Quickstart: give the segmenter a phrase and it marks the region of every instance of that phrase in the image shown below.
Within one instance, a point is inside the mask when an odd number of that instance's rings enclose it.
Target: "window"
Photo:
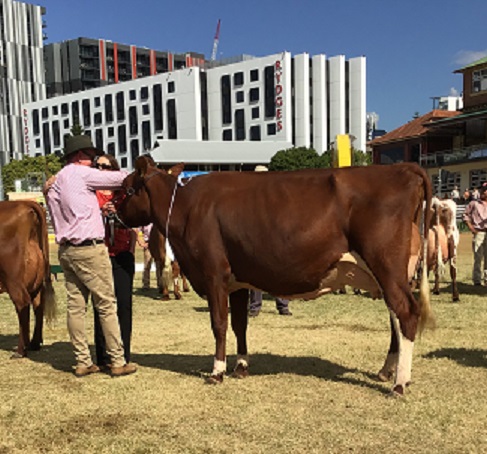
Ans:
[[[80,118],[79,115],[79,103],[78,101],[74,101],[71,105],[72,111],[72,123],[73,125],[81,123],[79,121]]]
[[[154,129],[156,131],[162,131],[163,129],[162,94],[162,84],[157,84],[153,86],[153,107]]]
[[[50,137],[50,132],[49,123],[45,122],[47,123],[43,123],[42,128],[43,141],[45,154],[50,154],[52,150],[51,146]]]
[[[61,145],[60,140],[60,134],[59,121],[55,120],[57,121],[53,121],[52,125],[53,131],[53,142],[55,147],[59,147]]]
[[[259,79],[259,71],[256,69],[250,71],[250,81],[253,82],[258,81]]]
[[[112,142],[107,144],[107,153],[113,156],[115,156],[115,144]]]
[[[40,133],[39,113],[39,110],[35,109],[32,113],[33,129],[33,133],[36,135]]]
[[[473,71],[472,76],[472,90],[474,93],[487,90],[487,69],[483,69],[481,70]]]
[[[271,123],[267,124],[267,136],[276,135],[276,124],[274,123]]]
[[[259,108],[260,107],[253,107],[251,111],[251,118],[254,119],[258,119],[260,115]]]
[[[253,141],[260,141],[261,139],[261,130],[260,125],[250,126],[250,140]]]
[[[168,81],[168,93],[174,93],[175,91],[175,85],[174,81],[170,81],[169,83]]]
[[[249,90],[249,102],[251,102],[251,103],[259,101],[259,88],[257,87]]]
[[[266,66],[264,72],[265,81],[264,79],[265,91],[265,96],[264,100],[265,116],[267,118],[273,118],[275,115],[275,96],[274,73],[274,66]]]
[[[141,87],[140,92],[140,98],[141,100],[145,100],[149,98],[149,91],[147,86],[143,86],[145,87]]]
[[[52,109],[52,114],[54,115],[58,115],[58,106],[53,106]]]
[[[112,96],[111,94],[107,94],[104,99],[105,109],[105,121],[108,122],[112,122],[113,120],[113,109]]]
[[[102,150],[104,149],[103,136],[103,130],[101,129],[97,129],[95,132],[95,145],[98,149]]]
[[[236,103],[240,103],[244,102],[244,92],[242,91],[238,91],[235,93]]]
[[[108,137],[113,137],[114,135],[114,128],[112,127],[108,127],[107,131]]]
[[[65,119],[63,123],[63,125],[64,129],[68,129],[70,126],[70,124],[69,119]]]
[[[91,125],[91,124],[90,101],[88,99],[84,99],[82,102],[82,107],[83,123],[85,127]]]
[[[118,126],[118,140],[119,152],[122,153],[126,153],[127,151],[126,131],[126,127],[125,124],[121,124],[123,125]],[[126,167],[126,166],[127,165],[123,166]]]
[[[143,106],[142,104],[142,113],[143,115],[147,115],[151,112],[149,110],[149,106],[148,104],[144,104]]]
[[[239,73],[235,73],[233,79],[234,87],[238,87],[243,85],[244,81],[244,76],[243,72],[237,72]]]
[[[139,149],[139,143],[138,139],[132,139],[130,143],[130,154],[131,152],[132,163],[136,163],[135,162],[137,158],[140,154]]]
[[[136,91],[134,90],[130,90],[129,95],[129,99],[132,100],[136,100]]]
[[[120,162],[121,168],[126,169],[127,167],[127,158],[125,157],[123,158],[121,158]]]
[[[94,100],[94,106],[96,107],[100,107],[101,103],[100,97],[95,97]]]
[[[241,141],[245,140],[245,120],[244,111],[243,109],[239,109],[235,111],[235,136],[237,141]]]
[[[69,112],[68,104],[67,103],[63,103],[61,106],[61,112],[63,115],[67,115]]]
[[[144,150],[150,150],[151,148],[151,128],[150,121],[145,121],[143,122],[142,123],[142,136],[143,146]]]
[[[125,118],[125,109],[124,92],[118,92],[116,95],[116,100],[117,120],[122,122]]]
[[[137,110],[136,106],[133,106],[129,108],[129,131],[130,135],[134,135],[138,133],[138,127]]]
[[[222,135],[222,140],[225,141],[232,141],[232,130],[230,129],[224,129]]]
[[[102,113],[100,112],[96,113],[95,112],[94,119],[94,124],[96,125],[100,125],[102,122]]]
[[[177,139],[177,121],[176,108],[176,104],[174,99],[171,99],[167,101],[168,129],[168,138],[171,139]]]
[[[221,90],[222,112],[222,124],[231,124],[232,121],[231,116],[231,97],[230,78],[229,74],[221,77]]]

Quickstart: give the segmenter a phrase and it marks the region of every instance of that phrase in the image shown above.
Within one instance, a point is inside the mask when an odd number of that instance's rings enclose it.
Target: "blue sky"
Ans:
[[[487,0],[481,0],[245,0],[241,1],[225,0],[131,0],[24,0],[47,8],[46,16],[48,43],[81,37],[101,38],[123,43],[176,52],[196,51],[210,57],[218,18],[222,20],[218,58],[247,54],[262,56],[287,50],[293,54],[307,52],[313,55],[320,53],[330,56],[343,54],[348,58],[363,55],[367,56],[367,111],[379,114],[378,128],[390,131],[409,121],[416,111],[423,115],[432,109],[432,97],[462,92],[462,76],[452,72],[468,63],[487,55],[487,37],[485,21],[487,17]]]

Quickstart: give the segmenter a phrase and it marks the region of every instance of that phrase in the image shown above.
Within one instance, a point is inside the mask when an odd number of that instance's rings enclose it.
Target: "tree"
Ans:
[[[271,159],[269,167],[270,170],[294,170],[308,168],[321,168],[330,167],[331,159],[329,152],[320,156],[313,148],[299,147],[295,147],[293,148],[285,149],[277,152]]]
[[[15,180],[21,180],[26,178],[29,173],[39,173],[47,177],[48,177],[56,173],[61,169],[62,165],[59,157],[53,154],[45,156],[31,157],[26,157],[21,160],[14,160],[2,167],[2,176],[5,193],[10,192],[15,190]]]
[[[355,166],[366,166],[371,164],[372,162],[372,158],[371,153],[363,152],[354,148],[352,148],[352,165]]]

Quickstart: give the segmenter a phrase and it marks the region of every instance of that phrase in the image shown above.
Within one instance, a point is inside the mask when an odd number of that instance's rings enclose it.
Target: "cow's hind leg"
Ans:
[[[452,298],[453,302],[459,302],[459,293],[457,285],[457,276],[456,253],[456,249],[453,238],[450,238],[448,245],[448,252],[450,259],[450,273],[452,289]]]
[[[40,350],[43,342],[42,334],[43,335],[44,304],[41,293],[40,291],[33,300],[33,303],[35,318],[34,332],[31,340],[28,349],[32,351],[36,351]]]
[[[387,356],[383,366],[378,375],[378,380],[385,382],[392,380],[396,371],[399,355],[399,349],[398,338],[392,317],[390,314],[390,327],[391,333],[390,344]]]
[[[6,288],[15,306],[19,323],[19,335],[17,348],[12,356],[13,359],[25,357],[29,343],[30,317],[30,307],[31,298],[25,287],[21,285],[12,285],[10,281],[5,283]]]
[[[223,289],[224,285],[220,283],[212,285],[212,289],[208,291],[207,297],[210,310],[211,325],[216,345],[213,369],[211,374],[206,383],[214,384],[221,383],[226,372],[226,335],[228,327],[228,293]]]
[[[249,360],[248,356],[246,335],[248,322],[248,316],[247,305],[249,297],[249,292],[247,289],[243,289],[230,294],[230,299],[231,321],[232,329],[236,337],[237,345],[237,359],[235,368],[232,374],[233,378],[244,378],[248,376]]]

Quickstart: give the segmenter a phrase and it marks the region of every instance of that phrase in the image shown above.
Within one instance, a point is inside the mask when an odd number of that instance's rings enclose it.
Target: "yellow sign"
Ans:
[[[348,167],[352,165],[352,158],[350,136],[347,134],[336,135],[336,148],[334,156],[334,160],[333,167]]]

